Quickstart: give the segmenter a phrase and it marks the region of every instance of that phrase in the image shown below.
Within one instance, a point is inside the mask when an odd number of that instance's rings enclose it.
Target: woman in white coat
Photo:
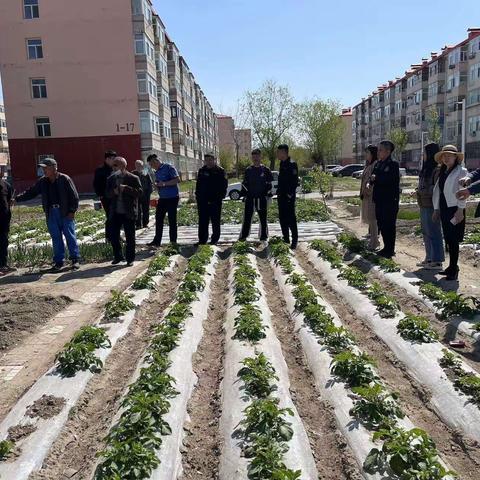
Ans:
[[[441,221],[445,241],[448,247],[450,262],[449,267],[439,274],[446,276],[446,280],[457,280],[459,271],[458,263],[459,255],[459,245],[463,240],[465,232],[465,216],[466,200],[458,199],[456,195],[461,188],[461,181],[469,172],[462,166],[464,154],[458,151],[456,147],[452,145],[448,145],[435,155],[435,159],[440,165],[440,174],[435,186],[433,196],[434,211],[433,216],[434,221]]]

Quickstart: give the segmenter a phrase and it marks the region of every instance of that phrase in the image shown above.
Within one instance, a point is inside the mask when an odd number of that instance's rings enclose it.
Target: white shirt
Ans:
[[[444,194],[446,201],[448,207],[457,207],[464,210],[466,207],[466,200],[457,199],[456,194],[459,190],[463,188],[460,183],[460,180],[468,175],[467,169],[459,165],[457,165],[450,173],[445,181],[444,190]],[[435,211],[440,209],[440,198],[441,194],[439,184],[439,180],[437,180],[433,193],[433,203]]]

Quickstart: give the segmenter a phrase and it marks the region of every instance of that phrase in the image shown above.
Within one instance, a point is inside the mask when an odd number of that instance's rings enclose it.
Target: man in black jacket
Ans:
[[[277,194],[279,217],[284,243],[290,243],[290,231],[291,233],[291,248],[296,249],[298,242],[298,229],[296,215],[296,192],[299,184],[298,167],[296,163],[290,158],[288,145],[283,144],[278,147],[277,152],[277,157],[280,161]]]
[[[65,247],[63,239],[65,236],[73,269],[78,269],[80,253],[76,235],[75,215],[79,205],[79,197],[75,186],[70,177],[57,171],[57,163],[54,159],[46,158],[39,166],[44,170],[44,175],[30,188],[15,198],[18,203],[33,199],[41,194],[42,204],[46,217],[48,229],[51,236],[54,254],[52,272],[59,272],[63,266],[65,258]]]
[[[139,178],[133,174],[127,171],[127,163],[125,159],[121,157],[116,157],[113,163],[113,167],[114,173],[107,179],[106,197],[111,201],[109,211],[111,226],[111,242],[114,254],[114,259],[112,264],[116,265],[124,260],[120,239],[120,233],[122,228],[124,228],[126,244],[126,256],[127,266],[132,266],[135,258],[135,226],[138,213],[138,200],[142,194],[142,188]]]
[[[261,163],[262,158],[260,149],[256,149],[252,151],[252,164],[245,171],[241,194],[245,199],[244,219],[239,241],[245,241],[249,237],[254,209],[258,214],[260,222],[260,240],[265,242],[268,238],[268,226],[267,222],[268,204],[267,198],[271,195],[273,177],[270,169]]]
[[[206,244],[208,239],[208,231],[210,220],[212,225],[211,245],[216,245],[220,239],[221,229],[221,219],[222,203],[227,191],[228,183],[224,169],[217,164],[213,153],[207,153],[204,158],[204,166],[198,170],[195,194],[197,202],[199,221],[198,234],[199,244]]]
[[[8,257],[8,243],[9,245],[8,237],[10,228],[11,214],[11,207],[13,196],[13,190],[10,184],[0,177],[0,275],[8,273],[14,270],[8,267],[7,261]]]
[[[390,141],[386,140],[381,142],[378,147],[378,161],[375,166],[370,179],[370,183],[373,187],[373,199],[379,232],[381,233],[383,240],[384,248],[378,252],[378,255],[386,258],[390,258],[395,255],[396,229],[396,222],[399,209],[400,191],[400,181],[399,164],[392,159],[391,156],[395,148],[394,144]]]
[[[135,162],[136,168],[132,173],[139,178],[142,188],[142,195],[139,199],[138,212],[136,223],[136,228],[139,229],[148,227],[150,212],[150,202],[153,189],[153,184],[149,173],[145,171],[143,160],[138,160]]]
[[[109,228],[110,230],[109,211],[110,201],[106,196],[106,190],[107,180],[113,171],[112,167],[114,159],[117,157],[117,153],[111,149],[105,152],[103,165],[95,170],[93,185],[94,190],[101,203],[106,215],[105,228],[105,233],[106,241],[110,241],[110,235]]]

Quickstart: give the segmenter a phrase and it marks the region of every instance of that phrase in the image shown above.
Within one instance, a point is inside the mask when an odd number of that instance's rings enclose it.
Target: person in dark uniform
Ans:
[[[225,197],[228,185],[225,170],[217,164],[215,157],[213,153],[206,153],[204,159],[204,166],[198,170],[195,194],[197,203],[199,220],[198,235],[199,244],[206,244],[208,239],[208,232],[210,221],[212,225],[212,234],[210,243],[215,246],[220,239],[221,229],[221,220],[222,202]]]
[[[379,232],[382,236],[384,247],[376,253],[381,257],[390,258],[395,255],[396,229],[396,222],[399,209],[400,191],[400,181],[399,164],[391,158],[393,152],[396,146],[390,141],[386,140],[381,142],[378,147],[378,161],[374,168],[369,182],[373,189],[373,199]]]
[[[13,268],[8,267],[7,261],[8,259],[8,252],[9,236],[11,217],[11,207],[14,194],[11,186],[8,182],[1,178],[0,179],[0,275],[4,275],[14,270]]]
[[[113,172],[112,166],[114,160],[117,156],[116,152],[112,150],[109,150],[105,152],[103,165],[95,170],[93,185],[94,190],[101,203],[106,215],[105,226],[105,235],[106,241],[110,241],[110,222],[109,209],[111,201],[106,195],[106,190],[107,180]]]
[[[138,213],[136,223],[136,228],[139,229],[148,227],[150,214],[150,202],[153,189],[153,185],[152,180],[148,172],[145,171],[143,160],[137,160],[135,163],[136,168],[131,172],[139,178],[142,188],[142,195],[138,201]]]
[[[244,218],[239,241],[245,241],[249,237],[254,209],[258,214],[260,222],[260,240],[265,242],[268,238],[268,226],[267,221],[268,203],[267,198],[271,195],[273,176],[269,168],[265,166],[261,163],[262,158],[260,149],[256,149],[252,151],[252,164],[246,169],[242,186],[241,196],[245,198],[245,203]]]
[[[277,149],[277,157],[280,161],[277,192],[277,196],[279,215],[279,219],[283,237],[284,243],[290,243],[290,232],[291,234],[291,248],[296,249],[298,242],[298,231],[296,215],[296,192],[299,184],[298,167],[296,163],[290,158],[288,145],[280,145]]]

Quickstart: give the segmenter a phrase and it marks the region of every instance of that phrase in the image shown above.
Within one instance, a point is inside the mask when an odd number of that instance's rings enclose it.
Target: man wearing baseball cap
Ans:
[[[45,213],[48,230],[51,236],[54,254],[52,272],[58,272],[62,269],[65,259],[65,248],[63,236],[67,243],[72,269],[78,269],[80,253],[76,235],[75,215],[79,205],[79,196],[71,177],[57,171],[57,162],[51,158],[46,158],[39,165],[43,170],[44,175],[30,188],[15,198],[16,202],[19,203],[31,200],[41,195],[43,209]]]

